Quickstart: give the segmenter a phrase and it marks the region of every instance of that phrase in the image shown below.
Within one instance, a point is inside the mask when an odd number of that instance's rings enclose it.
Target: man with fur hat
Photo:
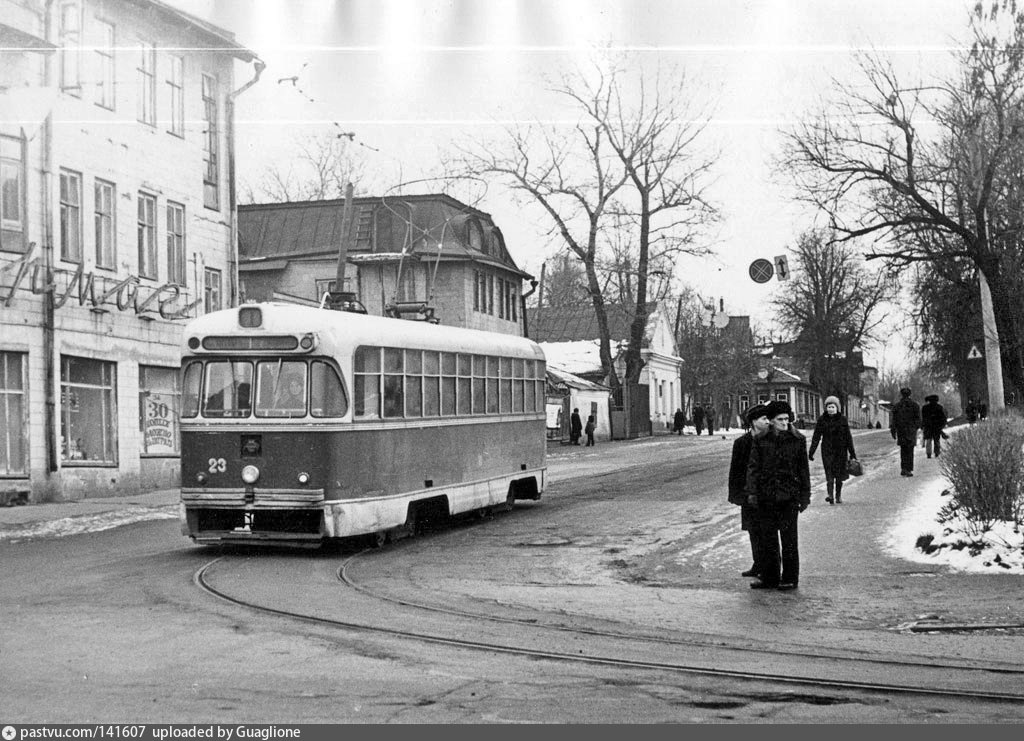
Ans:
[[[927,458],[932,458],[933,449],[937,458],[941,452],[941,440],[944,434],[943,430],[947,423],[946,413],[939,401],[938,395],[932,394],[925,397],[925,403],[921,409],[921,425]]]
[[[921,425],[921,410],[919,405],[911,399],[912,392],[910,388],[902,388],[900,392],[901,398],[893,407],[890,419],[890,430],[892,438],[897,441],[900,451],[900,458],[901,476],[909,477],[913,476],[914,460],[914,450],[917,439],[917,432]]]
[[[772,401],[766,409],[770,423],[769,431],[762,437],[753,440],[745,488],[749,503],[757,506],[758,533],[760,552],[759,566],[761,570],[760,580],[751,584],[751,588],[789,590],[797,588],[799,580],[798,515],[809,505],[811,492],[806,437],[791,425],[795,415],[789,404],[783,401]]]
[[[747,471],[751,449],[754,439],[761,437],[767,433],[769,425],[766,405],[758,404],[745,411],[744,417],[746,432],[734,441],[729,472],[729,481],[728,502],[741,506],[741,529],[748,532],[752,556],[752,567],[740,574],[743,576],[760,576],[758,526],[756,521],[757,507],[747,503],[747,496],[745,490]]]

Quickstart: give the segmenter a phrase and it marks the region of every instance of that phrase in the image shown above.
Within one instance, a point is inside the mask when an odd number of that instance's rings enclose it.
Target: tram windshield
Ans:
[[[276,359],[256,362],[216,360],[191,362],[184,371],[182,417],[204,416],[209,418],[265,417],[295,418],[310,415],[317,417],[342,417],[348,412],[348,399],[342,382],[336,370],[330,363],[319,360],[312,361]],[[255,378],[255,400],[252,394]]]

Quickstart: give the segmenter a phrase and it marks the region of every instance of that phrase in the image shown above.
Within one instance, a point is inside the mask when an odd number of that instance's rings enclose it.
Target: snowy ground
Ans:
[[[894,556],[917,563],[941,564],[956,572],[1021,574],[1024,569],[1024,534],[1014,532],[1012,523],[1000,523],[981,539],[986,546],[974,555],[967,547],[953,547],[969,538],[961,532],[950,532],[950,525],[937,522],[938,511],[951,500],[948,494],[942,494],[950,487],[946,478],[941,478],[925,488],[901,513],[886,539],[886,548]],[[939,547],[932,553],[926,553],[916,547],[919,536],[927,534],[935,536],[931,544]]]

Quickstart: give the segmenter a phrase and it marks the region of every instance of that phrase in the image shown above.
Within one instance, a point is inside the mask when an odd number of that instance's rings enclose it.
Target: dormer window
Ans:
[[[474,219],[470,219],[467,223],[468,236],[468,240],[470,248],[483,254],[489,254],[489,252],[482,227],[478,220]]]

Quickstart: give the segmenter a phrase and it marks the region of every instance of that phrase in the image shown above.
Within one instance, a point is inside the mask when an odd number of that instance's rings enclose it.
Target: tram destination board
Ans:
[[[749,273],[751,279],[758,283],[767,283],[773,277],[774,269],[772,262],[766,259],[757,259],[750,264]]]

